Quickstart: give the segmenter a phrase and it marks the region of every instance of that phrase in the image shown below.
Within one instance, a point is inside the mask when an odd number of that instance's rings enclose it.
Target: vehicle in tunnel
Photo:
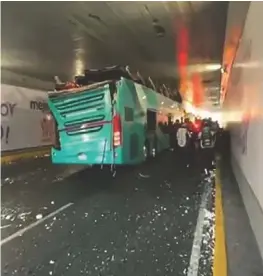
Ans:
[[[151,157],[155,157],[157,153],[169,148],[169,136],[166,124],[174,112],[178,112],[179,104],[171,99],[155,91],[148,86],[142,85],[142,81],[138,81],[134,79],[124,70],[114,67],[103,70],[86,70],[84,76],[75,78],[76,84],[76,88],[64,89],[61,86],[58,91],[49,92],[48,105],[57,125],[57,142],[52,149],[52,163],[99,165],[131,165],[141,163]]]

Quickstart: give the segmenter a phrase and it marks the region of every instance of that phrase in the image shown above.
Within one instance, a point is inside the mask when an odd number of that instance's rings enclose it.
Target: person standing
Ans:
[[[202,162],[204,169],[210,170],[209,169],[213,168],[214,164],[215,156],[215,151],[214,151],[216,139],[215,141],[215,133],[213,132],[209,123],[205,121],[201,132],[200,132],[198,136],[200,144],[200,150]]]
[[[172,135],[172,142],[173,150],[175,150],[176,151],[178,147],[177,139],[177,135],[178,129],[179,129],[181,125],[179,120],[177,118],[173,126]]]
[[[177,139],[177,143],[179,150],[179,154],[181,154],[180,158],[181,157],[184,160],[189,164],[190,157],[191,152],[189,150],[190,143],[190,139],[191,135],[187,127],[187,124],[183,123],[179,128],[176,135]]]

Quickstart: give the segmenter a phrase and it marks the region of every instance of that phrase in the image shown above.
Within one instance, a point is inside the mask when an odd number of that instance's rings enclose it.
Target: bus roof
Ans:
[[[125,67],[119,66],[113,66],[111,67],[107,67],[100,69],[89,69],[84,71],[84,76],[77,76],[76,75],[75,80],[78,85],[87,85],[104,81],[109,80],[117,81],[121,79],[122,77],[128,79],[133,80],[132,75],[131,77],[128,71],[127,71]]]
[[[76,93],[90,90],[95,89],[96,89],[112,82],[111,80],[106,80],[101,82],[95,83],[88,85],[86,85],[79,87],[68,89],[66,89],[58,91],[52,91],[48,92],[48,96],[51,97],[62,96],[60,95],[67,94],[72,94]]]

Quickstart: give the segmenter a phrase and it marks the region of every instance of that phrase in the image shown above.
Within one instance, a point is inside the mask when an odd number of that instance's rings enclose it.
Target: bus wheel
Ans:
[[[143,147],[143,152],[145,160],[148,160],[149,158],[149,145],[148,141],[146,141]]]

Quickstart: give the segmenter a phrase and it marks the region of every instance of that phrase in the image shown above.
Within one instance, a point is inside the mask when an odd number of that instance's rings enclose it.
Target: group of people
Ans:
[[[180,154],[181,158],[185,160],[188,164],[193,160],[195,156],[201,157],[201,163],[208,169],[214,166],[215,150],[217,145],[217,141],[221,131],[221,129],[217,121],[214,121],[210,118],[205,119],[195,118],[193,122],[187,118],[185,119],[181,118],[181,121],[177,119],[174,123],[170,122],[168,126],[170,137],[170,145],[172,150]]]

